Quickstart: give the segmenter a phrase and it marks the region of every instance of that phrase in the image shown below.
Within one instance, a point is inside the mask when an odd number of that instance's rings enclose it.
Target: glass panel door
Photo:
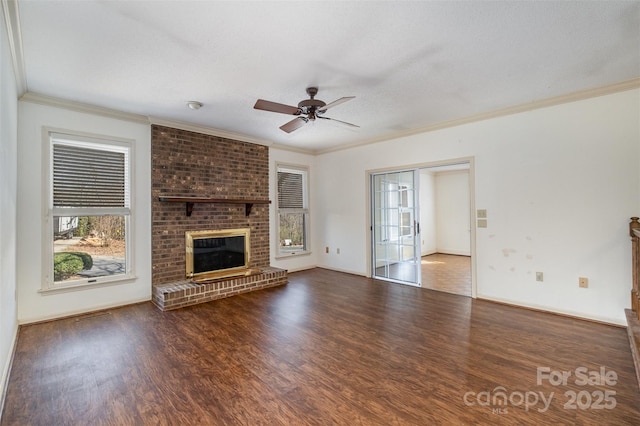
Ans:
[[[372,208],[372,253],[373,277],[417,286],[421,286],[420,259],[420,241],[418,217],[418,170],[371,174]]]

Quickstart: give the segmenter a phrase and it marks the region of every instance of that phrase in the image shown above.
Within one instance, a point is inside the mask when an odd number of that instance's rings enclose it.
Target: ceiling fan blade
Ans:
[[[294,119],[281,126],[280,125],[280,129],[288,133],[290,133],[296,130],[304,125],[309,120],[303,117],[298,117]]]
[[[320,116],[317,116],[317,118],[322,119],[329,120],[341,123],[352,127],[356,127],[359,128],[360,126],[350,123],[339,120],[332,118]]]
[[[254,109],[264,110],[267,111],[280,113],[292,115],[299,115],[301,112],[299,108],[297,107],[287,105],[269,101],[259,99],[254,106]]]
[[[347,97],[343,97],[332,102],[318,109],[318,112],[323,112],[330,108],[350,100],[355,98],[355,96],[351,96]]]

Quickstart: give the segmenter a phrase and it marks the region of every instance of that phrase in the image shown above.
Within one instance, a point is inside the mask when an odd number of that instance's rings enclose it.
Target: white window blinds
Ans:
[[[127,153],[125,149],[108,149],[111,147],[98,145],[94,147],[82,146],[78,144],[57,142],[54,140],[52,153],[53,157],[53,207],[84,207],[129,208],[127,161]]]
[[[303,174],[301,173],[278,171],[278,206],[280,209],[293,208],[304,208]]]

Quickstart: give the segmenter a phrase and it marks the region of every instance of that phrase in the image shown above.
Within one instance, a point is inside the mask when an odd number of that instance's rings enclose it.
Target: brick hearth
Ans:
[[[243,293],[280,285],[287,283],[287,271],[282,269],[270,267],[263,269],[261,273],[249,276],[235,277],[200,283],[188,281],[157,285],[153,286],[153,303],[159,308],[164,311],[202,303]]]

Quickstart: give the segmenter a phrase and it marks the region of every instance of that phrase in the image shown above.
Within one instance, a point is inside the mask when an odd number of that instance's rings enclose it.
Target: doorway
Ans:
[[[439,291],[472,297],[471,256],[471,233],[472,229],[471,214],[471,195],[470,162],[459,163],[420,168],[420,189],[419,200],[421,228],[421,275],[423,287]]]
[[[473,212],[475,208],[474,191],[474,166],[472,157],[434,163],[427,163],[401,169],[387,169],[380,171],[368,171],[370,215],[368,222],[369,234],[370,269],[372,278],[398,282],[469,297],[475,297],[475,225]]]

